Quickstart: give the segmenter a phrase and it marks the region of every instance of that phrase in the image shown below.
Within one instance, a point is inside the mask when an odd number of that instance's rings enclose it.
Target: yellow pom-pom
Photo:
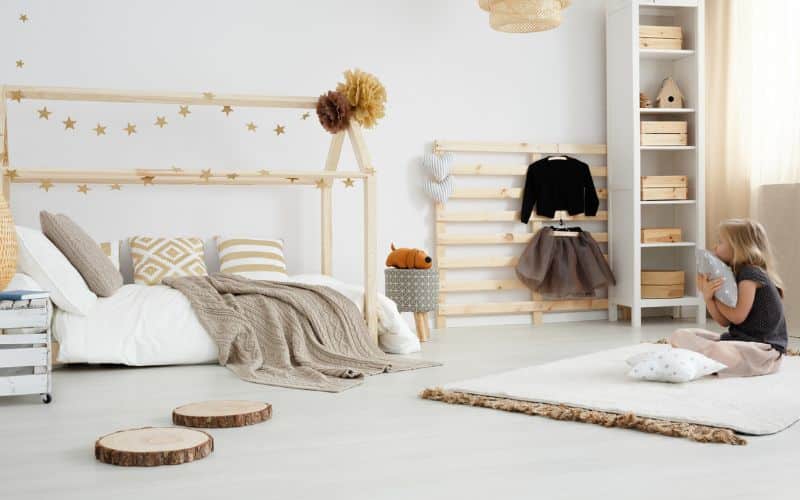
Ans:
[[[384,109],[387,98],[385,88],[375,76],[369,73],[357,69],[344,72],[345,82],[337,85],[337,91],[345,95],[353,109],[352,118],[365,127],[371,129],[384,114]]]

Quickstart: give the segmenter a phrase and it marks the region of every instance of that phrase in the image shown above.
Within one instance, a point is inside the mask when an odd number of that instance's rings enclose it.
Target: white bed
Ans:
[[[111,297],[100,298],[85,317],[56,308],[52,323],[53,334],[60,344],[58,361],[64,363],[111,363],[137,366],[217,362],[217,347],[200,324],[186,298],[179,292],[169,287],[126,284]],[[397,310],[396,303],[379,294],[379,339],[381,348],[388,353],[405,354],[420,351],[419,341]],[[326,285],[349,297],[360,308],[363,303],[363,289],[323,275],[297,275],[288,281]]]

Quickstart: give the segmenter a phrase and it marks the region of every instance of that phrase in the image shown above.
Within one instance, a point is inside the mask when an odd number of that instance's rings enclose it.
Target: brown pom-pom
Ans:
[[[344,73],[345,83],[338,83],[337,90],[346,96],[353,110],[353,118],[366,128],[372,128],[384,114],[384,108],[387,98],[385,89],[378,79],[372,74],[357,70],[349,70]]]
[[[347,128],[349,124],[350,116],[350,105],[346,96],[337,91],[331,91],[320,96],[317,102],[316,110],[321,124],[327,131],[334,134]]]

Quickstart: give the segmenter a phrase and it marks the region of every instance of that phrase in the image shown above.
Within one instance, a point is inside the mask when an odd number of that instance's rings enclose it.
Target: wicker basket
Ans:
[[[18,247],[15,228],[9,207],[4,197],[0,193],[0,290],[4,289],[12,279],[16,271]]]
[[[488,5],[490,12],[490,26],[495,30],[508,33],[525,33],[549,30],[558,27],[561,23],[561,11],[570,4],[570,0],[489,0]],[[479,3],[480,7],[484,8],[483,4]]]

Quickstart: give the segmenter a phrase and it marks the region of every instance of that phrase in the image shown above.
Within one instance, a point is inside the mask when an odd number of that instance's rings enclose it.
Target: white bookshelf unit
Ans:
[[[704,150],[704,0],[608,0],[606,17],[607,85],[607,140],[609,172],[609,257],[618,283],[609,292],[609,317],[612,321],[618,318],[618,306],[629,307],[632,327],[641,325],[643,309],[667,308],[673,316],[682,316],[684,311],[694,312],[698,323],[705,324],[705,306],[695,287],[695,249],[705,247]],[[641,297],[641,270],[683,270],[685,279],[684,296],[675,298],[647,299]],[[655,121],[686,121],[688,125],[688,144],[684,146],[640,146],[640,122],[644,119]],[[641,176],[681,175],[688,177],[688,200],[641,201]],[[682,27],[682,49],[639,49],[639,25]],[[674,79],[685,97],[682,108],[639,108],[639,93],[644,92],[654,103],[662,82],[667,76]],[[641,243],[641,228],[680,227],[683,241],[677,243]]]

